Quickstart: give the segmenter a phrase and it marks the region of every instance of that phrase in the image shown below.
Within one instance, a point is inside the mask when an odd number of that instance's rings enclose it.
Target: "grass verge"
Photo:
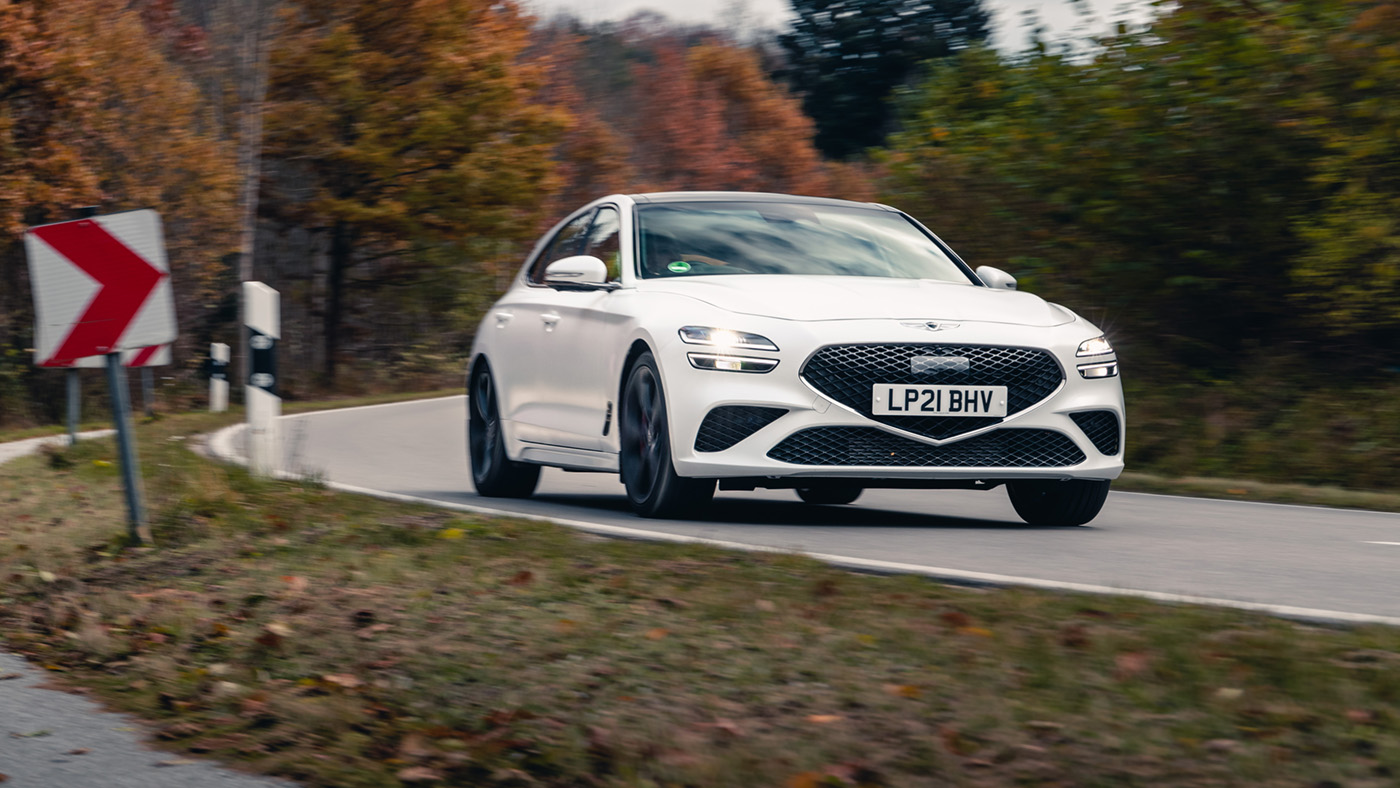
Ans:
[[[1136,472],[1125,472],[1113,485],[1114,490],[1231,500],[1322,506],[1392,512],[1400,512],[1400,493],[1356,490],[1328,486],[1272,483],[1259,481],[1193,477],[1176,478]]]
[[[164,745],[321,786],[478,785],[561,786],[945,785],[964,786],[1389,786],[1400,770],[1400,632],[1385,628],[1323,629],[1227,610],[1155,605],[1142,600],[946,587],[917,578],[853,575],[798,557],[727,552],[705,547],[600,540],[545,523],[471,517],[334,493],[315,484],[257,480],[188,452],[185,436],[210,430],[215,416],[174,416],[138,428],[158,549],[122,549],[120,486],[110,441],[93,441],[0,466],[0,629],[7,647],[151,722]]]

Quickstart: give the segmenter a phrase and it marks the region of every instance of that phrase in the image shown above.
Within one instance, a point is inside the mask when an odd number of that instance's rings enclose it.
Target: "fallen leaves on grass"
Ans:
[[[529,585],[534,579],[534,573],[529,570],[521,570],[506,581],[508,585],[519,586]]]
[[[1146,672],[1150,665],[1150,657],[1146,652],[1132,651],[1118,654],[1115,658],[1115,677],[1122,680],[1136,677]]]
[[[660,627],[656,627],[648,630],[645,635],[648,639],[656,641],[666,638],[670,633],[668,629]]]
[[[291,636],[293,632],[290,626],[280,622],[272,622],[264,625],[262,633],[254,640],[258,644],[270,649],[274,649],[280,647],[284,639]]]
[[[299,576],[287,575],[280,578],[283,583],[294,593],[301,593],[306,591],[309,586],[309,581],[304,576]]]
[[[886,684],[882,687],[886,693],[893,696],[910,699],[914,699],[919,698],[922,694],[922,688],[915,685],[903,684]]]
[[[806,721],[816,724],[822,724],[822,725],[835,723],[840,721],[844,718],[840,715],[828,714],[814,714],[806,717]]]
[[[1059,634],[1059,640],[1062,645],[1069,648],[1082,649],[1087,648],[1092,642],[1087,628],[1081,624],[1072,624],[1062,628]]]
[[[363,682],[357,677],[351,674],[327,674],[322,676],[323,681],[344,689],[354,689],[362,686]]]

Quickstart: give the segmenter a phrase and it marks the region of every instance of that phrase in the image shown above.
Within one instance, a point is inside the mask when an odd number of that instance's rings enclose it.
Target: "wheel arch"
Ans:
[[[617,382],[616,395],[617,408],[620,411],[627,380],[636,361],[642,354],[650,352],[655,358],[655,351],[646,340],[639,338],[633,340],[621,366]]]

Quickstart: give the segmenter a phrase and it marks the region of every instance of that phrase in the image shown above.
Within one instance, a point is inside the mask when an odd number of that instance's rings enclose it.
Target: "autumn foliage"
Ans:
[[[29,367],[32,308],[21,238],[25,226],[74,218],[75,208],[92,205],[102,213],[153,206],[163,213],[179,315],[188,329],[199,326],[208,314],[207,305],[216,300],[222,257],[232,246],[234,174],[228,146],[212,127],[208,103],[185,69],[164,56],[139,7],[119,0],[73,0],[61,4],[0,1],[0,282],[0,382],[0,420],[36,416],[22,398],[4,396],[7,387],[46,385]]]

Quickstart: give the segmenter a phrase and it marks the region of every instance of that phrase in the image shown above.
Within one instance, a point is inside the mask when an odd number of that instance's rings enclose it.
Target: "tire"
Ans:
[[[809,504],[816,504],[839,505],[852,503],[861,496],[864,489],[858,485],[846,483],[833,482],[824,484],[820,487],[804,488],[797,488],[796,492],[800,499]]]
[[[535,491],[540,474],[540,465],[510,461],[506,455],[494,383],[488,367],[483,363],[472,373],[468,388],[468,450],[473,483],[480,496],[501,498],[527,498]]]
[[[654,357],[648,352],[638,357],[628,372],[619,415],[620,475],[634,511],[643,517],[670,518],[692,514],[710,501],[714,493],[716,480],[684,478],[675,473],[671,451],[664,393]]]
[[[1007,482],[1008,496],[1018,515],[1029,524],[1040,526],[1076,526],[1088,523],[1098,515],[1109,493],[1110,480],[1028,481]]]

